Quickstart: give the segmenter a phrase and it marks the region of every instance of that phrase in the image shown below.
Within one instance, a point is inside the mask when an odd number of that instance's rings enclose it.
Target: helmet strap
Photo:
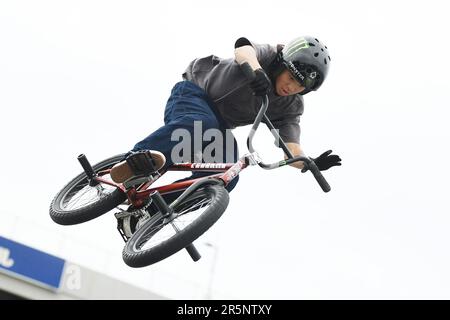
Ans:
[[[280,49],[273,61],[269,64],[268,70],[268,75],[273,84],[274,90],[275,95],[278,95],[275,89],[277,76],[278,77],[286,68],[282,62],[283,62],[282,53]]]
[[[307,94],[308,93],[312,91],[312,90],[304,88],[306,89],[304,90],[298,94],[301,95],[302,95],[302,96]]]

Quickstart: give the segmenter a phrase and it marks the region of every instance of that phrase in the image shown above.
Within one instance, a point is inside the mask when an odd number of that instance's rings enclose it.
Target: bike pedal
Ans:
[[[117,229],[122,239],[123,239],[125,243],[128,241],[129,237],[126,236],[123,228],[123,219],[117,219]]]

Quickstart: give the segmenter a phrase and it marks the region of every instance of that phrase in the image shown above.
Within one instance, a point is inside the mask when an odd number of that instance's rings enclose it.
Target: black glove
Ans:
[[[319,169],[321,171],[327,170],[328,169],[334,166],[341,166],[341,158],[337,155],[330,155],[332,152],[332,150],[328,150],[316,158],[312,158],[312,159]],[[302,170],[302,172],[306,172],[309,168],[308,169],[306,165],[305,166]]]
[[[272,85],[271,81],[265,72],[262,68],[261,68],[254,71],[255,75],[254,79],[249,85],[254,92],[254,95],[259,96],[263,96],[269,93],[272,89]]]

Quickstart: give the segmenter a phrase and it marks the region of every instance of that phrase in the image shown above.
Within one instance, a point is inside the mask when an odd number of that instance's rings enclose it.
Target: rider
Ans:
[[[135,145],[126,156],[129,160],[120,162],[111,169],[111,178],[118,183],[134,177],[137,174],[133,159],[145,155],[153,160],[153,170],[158,170],[169,166],[176,162],[173,158],[173,152],[178,142],[173,136],[175,129],[184,129],[192,135],[201,133],[202,141],[201,149],[182,155],[184,162],[201,162],[201,155],[209,143],[203,141],[203,136],[208,129],[218,129],[223,135],[221,150],[216,150],[216,162],[236,162],[238,158],[237,144],[229,129],[253,123],[261,104],[261,97],[267,94],[269,98],[269,106],[266,113],[290,151],[295,156],[304,155],[299,142],[300,129],[299,122],[300,116],[303,112],[303,95],[316,90],[322,85],[327,75],[331,60],[326,46],[314,37],[304,36],[293,40],[285,46],[281,45],[276,46],[255,44],[244,38],[239,38],[235,44],[235,57],[230,59],[222,59],[213,55],[193,60],[183,74],[183,81],[177,83],[172,90],[165,109],[164,120],[165,125]],[[320,170],[326,170],[333,166],[340,166],[341,159],[330,150],[313,159]],[[249,82],[239,66],[245,62],[249,63],[255,74],[254,80]],[[230,192],[237,183],[238,176],[226,187]],[[211,174],[196,172],[189,179]],[[301,161],[291,165],[303,169],[304,165]],[[190,143],[194,145],[195,136]]]

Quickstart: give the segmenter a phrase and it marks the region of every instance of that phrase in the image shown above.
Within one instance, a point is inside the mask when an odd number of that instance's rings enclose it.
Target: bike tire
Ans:
[[[119,189],[109,186],[111,192],[101,196],[98,200],[78,208],[68,209],[64,207],[64,203],[73,200],[73,194],[71,200],[70,198],[71,192],[76,194],[78,188],[80,191],[86,189],[86,192],[92,191],[88,188],[97,188],[95,187],[90,187],[85,173],[83,172],[70,181],[67,185],[58,192],[51,203],[49,212],[52,220],[57,223],[63,225],[72,225],[82,223],[98,217],[113,209],[127,199],[126,194]],[[120,154],[104,160],[93,166],[95,172],[111,168],[115,164],[123,160],[124,154]]]
[[[123,250],[123,260],[128,266],[136,268],[143,267],[156,263],[174,254],[180,250],[186,247],[208,230],[221,216],[225,210],[229,202],[229,197],[228,192],[223,186],[215,185],[211,185],[197,190],[174,208],[174,212],[180,214],[173,221],[178,223],[177,219],[183,216],[182,210],[188,210],[194,208],[205,199],[210,199],[210,203],[204,212],[196,219],[184,228],[167,239],[148,249],[143,250],[138,247],[144,239],[149,240],[163,230],[164,227],[170,228],[170,223],[161,225],[163,219],[160,212],[156,213],[135,232],[127,242]]]

